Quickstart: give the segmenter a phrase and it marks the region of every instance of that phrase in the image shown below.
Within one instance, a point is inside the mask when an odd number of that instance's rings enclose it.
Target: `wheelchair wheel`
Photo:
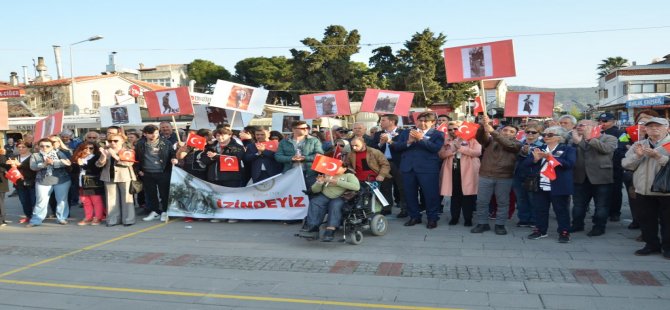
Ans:
[[[354,245],[358,245],[362,243],[363,239],[363,233],[359,230],[354,230],[352,231],[347,233],[346,239],[347,242]]]
[[[383,215],[379,214],[375,215],[374,215],[370,222],[370,225],[371,233],[376,236],[381,236],[385,235],[388,230],[388,220]]]

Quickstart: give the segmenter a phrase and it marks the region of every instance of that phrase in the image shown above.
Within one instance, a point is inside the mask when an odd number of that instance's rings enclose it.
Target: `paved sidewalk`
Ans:
[[[630,219],[626,205],[622,223],[609,223],[606,235],[590,238],[583,232],[574,234],[571,244],[558,244],[552,223],[549,238],[527,241],[528,228],[515,228],[511,220],[506,237],[491,233],[471,234],[466,226],[446,226],[447,219],[443,218],[436,229],[428,230],[424,226],[402,227],[403,221],[390,217],[390,232],[384,237],[375,237],[367,234],[361,245],[308,241],[294,236],[300,226],[269,222],[214,223],[204,222],[185,223],[175,218],[167,225],[156,222],[142,223],[129,227],[78,227],[73,223],[64,227],[48,221],[44,226],[28,229],[16,224],[20,213],[17,198],[7,198],[7,205],[14,224],[0,229],[0,309],[81,309],[94,307],[98,309],[142,309],[157,307],[168,309],[356,309],[364,308],[397,309],[463,308],[472,309],[668,309],[670,305],[670,262],[660,256],[638,257],[631,254],[643,245],[634,239],[640,232],[626,229]],[[73,209],[74,216],[81,216],[81,209]]]

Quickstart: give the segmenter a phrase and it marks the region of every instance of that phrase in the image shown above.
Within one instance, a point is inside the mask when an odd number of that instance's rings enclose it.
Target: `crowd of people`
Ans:
[[[396,218],[407,218],[404,226],[421,225],[424,213],[428,230],[437,227],[445,205],[449,205],[450,225],[471,226],[471,234],[492,231],[499,236],[507,234],[506,226],[516,212],[516,227],[529,227],[528,240],[548,237],[549,210],[553,208],[557,224],[557,240],[562,243],[571,242],[571,234],[585,231],[591,201],[594,205],[588,237],[606,234],[607,222],[620,222],[623,191],[627,194],[632,216],[628,229],[641,229],[640,241],[646,243],[635,255],[661,254],[670,259],[670,193],[652,192],[651,186],[658,171],[668,163],[670,152],[668,120],[652,110],[643,110],[635,116],[634,130],[618,128],[612,113],[603,113],[595,120],[578,120],[569,115],[547,121],[527,120],[518,126],[510,124],[494,126],[486,115],[479,118],[476,134],[469,138],[462,136],[463,122],[450,120],[448,116],[427,112],[419,114],[414,128],[399,128],[397,115],[381,115],[379,125],[367,130],[364,123],[353,123],[352,131],[336,127],[329,133],[313,129],[303,120],[293,121],[289,135],[253,125],[238,132],[223,124],[214,130],[205,129],[185,131],[181,141],[169,122],[146,126],[140,131],[126,131],[112,125],[103,133],[89,130],[79,142],[69,131],[42,139],[33,145],[29,135],[0,149],[0,161],[5,169],[16,167],[24,177],[14,184],[25,216],[19,221],[29,227],[40,226],[51,211],[57,223],[67,226],[70,206],[82,205],[85,215],[77,225],[133,225],[136,221],[135,206],[143,206],[144,221],[166,220],[171,171],[174,164],[197,178],[225,187],[241,187],[264,180],[298,166],[302,167],[310,205],[301,231],[317,233],[325,215],[329,214],[323,241],[331,241],[338,227],[347,192],[356,191],[366,182],[375,181],[388,204],[379,213],[389,216],[397,209]],[[324,176],[310,168],[319,153],[340,159],[342,164],[333,176]],[[204,137],[207,143],[203,151],[183,142],[188,134]],[[220,156],[237,157],[237,169],[220,169]],[[0,223],[5,223],[4,200],[7,181],[0,189]],[[276,150],[267,149],[266,141],[278,140]],[[138,179],[142,181],[142,189],[136,188]],[[437,130],[440,125],[448,130]]]

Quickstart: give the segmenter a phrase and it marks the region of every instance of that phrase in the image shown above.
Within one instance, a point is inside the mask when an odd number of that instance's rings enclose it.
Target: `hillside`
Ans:
[[[555,92],[556,96],[555,98],[556,106],[561,106],[564,111],[569,111],[573,105],[576,105],[579,111],[583,111],[587,109],[587,104],[591,104],[595,106],[598,100],[597,87],[587,88],[543,88],[523,86],[508,86],[509,91],[546,91]]]

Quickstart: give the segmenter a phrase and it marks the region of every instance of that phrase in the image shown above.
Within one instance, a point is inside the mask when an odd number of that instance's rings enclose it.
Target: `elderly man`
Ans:
[[[163,121],[159,124],[160,138],[169,141],[171,146],[175,144],[178,141],[176,133],[173,132],[173,128],[170,122],[164,121]]]
[[[67,129],[62,131],[60,135],[61,139],[63,142],[69,149],[74,151],[82,141],[78,140],[80,139],[73,138],[73,132]]]
[[[390,144],[391,150],[401,153],[400,169],[404,183],[405,197],[410,218],[404,225],[413,226],[422,222],[418,199],[419,188],[421,188],[425,198],[427,221],[426,228],[431,229],[436,228],[439,219],[438,212],[440,207],[439,186],[439,174],[441,161],[438,154],[444,143],[444,133],[433,128],[436,121],[436,115],[431,112],[422,112],[417,118],[417,129],[405,131],[401,133],[396,143]]]
[[[560,117],[559,117],[558,121],[560,126],[564,128],[566,131],[571,132],[574,128],[577,123],[577,121],[575,117],[571,115],[567,114]]]
[[[611,201],[609,204],[609,220],[612,222],[618,222],[620,219],[622,203],[623,171],[621,164],[621,162],[625,155],[627,150],[626,147],[626,143],[622,141],[618,141],[617,149],[615,150],[612,161],[613,161],[613,179],[611,196]],[[597,120],[606,134],[614,136],[618,139],[625,132],[616,126],[615,118],[612,113],[607,112],[599,115]]]
[[[372,143],[372,137],[370,137],[367,133],[367,128],[365,124],[360,122],[357,122],[353,124],[353,135],[349,141],[351,142],[353,138],[357,137],[363,139],[366,145],[371,145]]]
[[[482,233],[491,229],[488,223],[488,209],[493,194],[495,194],[498,207],[494,232],[499,235],[507,235],[505,225],[507,218],[510,199],[510,193],[513,183],[513,177],[516,161],[516,157],[522,146],[516,139],[517,128],[513,126],[506,126],[499,132],[492,127],[488,116],[484,115],[481,125],[477,132],[476,140],[482,145],[483,151],[479,173],[479,181],[477,197],[476,218],[477,225],[472,229],[470,233]]]
[[[389,202],[392,201],[391,191],[390,188],[392,185],[390,171],[391,170],[389,162],[381,151],[367,146],[361,137],[354,137],[351,142],[351,147],[352,151],[347,154],[348,167],[353,168],[357,178],[360,182],[371,181],[376,181],[380,183],[380,190],[383,194],[387,194],[383,197]],[[382,209],[381,214],[386,215],[390,215],[392,206],[390,204]]]
[[[668,164],[670,157],[670,151],[663,146],[670,143],[670,135],[668,134],[669,124],[667,118],[653,117],[644,124],[648,138],[640,140],[631,146],[622,162],[623,167],[629,170],[633,170],[633,183],[635,190],[636,198],[639,202],[639,219],[642,236],[645,246],[641,249],[636,251],[634,255],[643,256],[661,252],[664,258],[670,259],[670,193],[651,192],[651,188],[656,174],[662,167]],[[658,236],[659,223],[661,228],[661,240]]]
[[[609,212],[609,203],[613,180],[613,170],[612,157],[617,146],[618,139],[611,135],[599,133],[596,122],[592,120],[580,120],[576,130],[572,132],[572,142],[577,151],[577,159],[575,164],[573,177],[574,183],[573,207],[572,214],[572,233],[585,230],[584,218],[592,198],[596,207],[593,217],[593,227],[587,236],[599,236],[604,234]]]

